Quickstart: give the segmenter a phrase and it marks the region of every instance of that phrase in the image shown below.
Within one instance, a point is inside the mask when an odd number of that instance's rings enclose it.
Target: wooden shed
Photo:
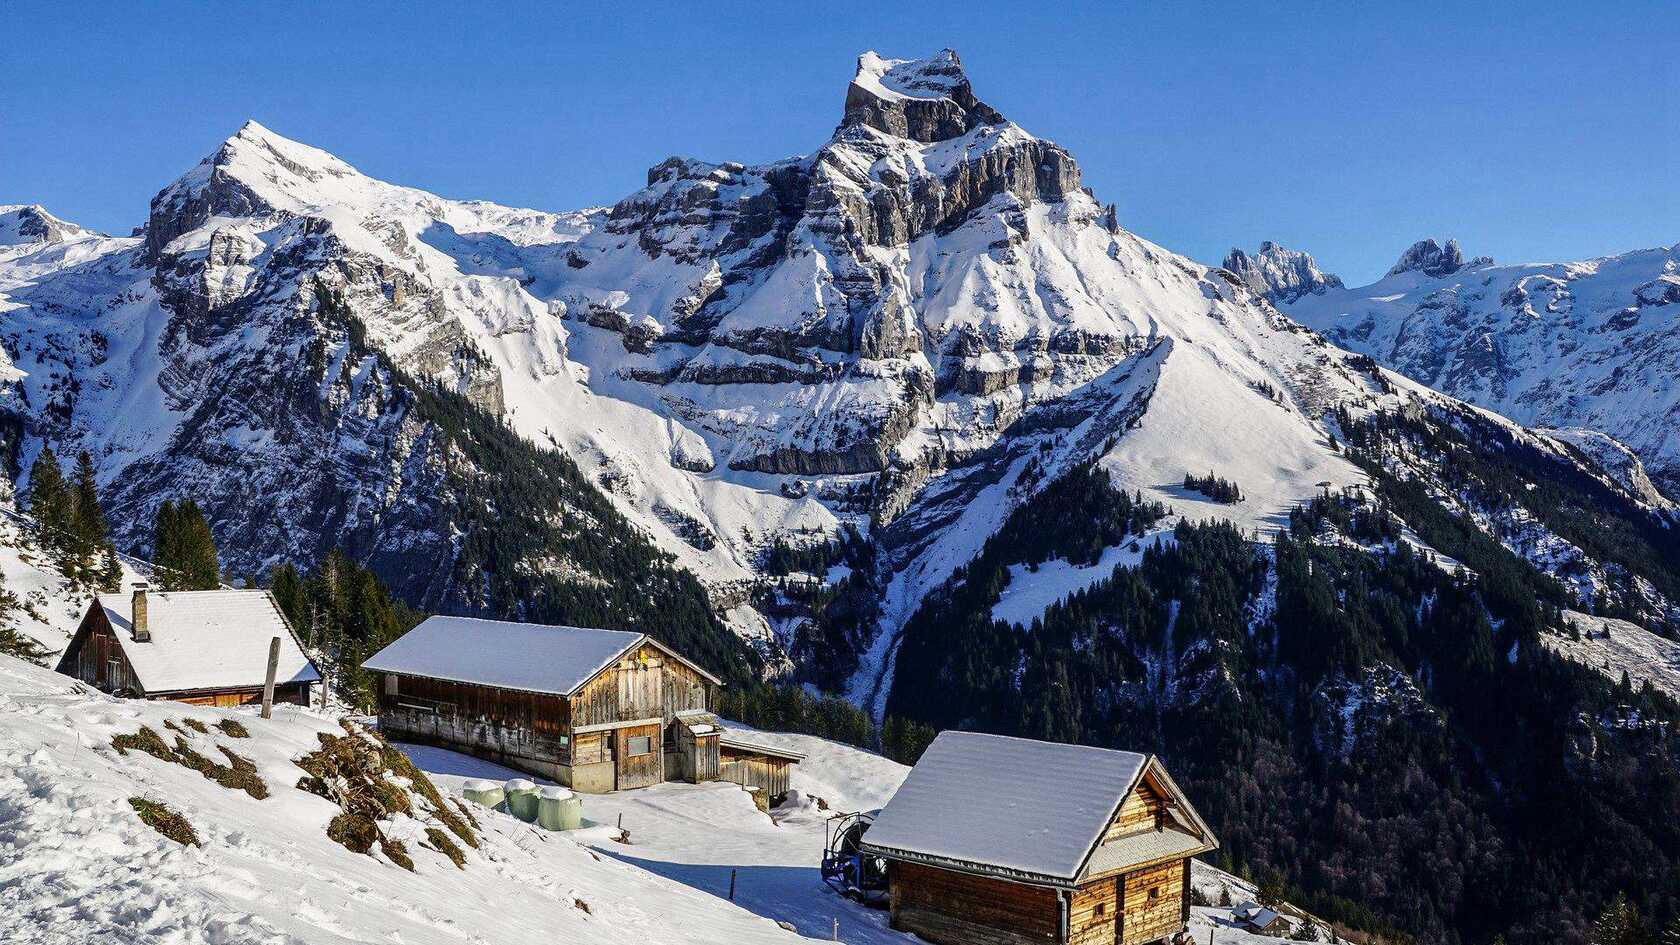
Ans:
[[[264,590],[150,591],[142,585],[131,594],[100,594],[91,604],[55,668],[105,692],[125,696],[221,706],[260,703],[266,679],[269,652],[274,638],[281,640],[274,695],[275,701],[308,705],[310,686],[321,681],[318,671],[302,649],[272,596]]]
[[[710,780],[717,776],[720,730],[709,716],[720,681],[704,669],[643,633],[438,616],[428,619],[363,663],[365,669],[378,674],[380,729],[397,738],[436,744],[470,753],[594,794],[643,787],[667,780]]]
[[[804,754],[770,745],[734,731],[724,731],[720,741],[720,762],[719,779],[740,784],[744,787],[760,792],[770,806],[780,804],[790,791],[791,767],[804,759]]]
[[[1170,940],[1187,927],[1191,858],[1218,847],[1216,839],[1155,756],[948,730],[935,740],[863,837],[863,848],[888,860],[892,927],[934,942],[967,945],[1025,945],[1029,943],[1139,945]]]

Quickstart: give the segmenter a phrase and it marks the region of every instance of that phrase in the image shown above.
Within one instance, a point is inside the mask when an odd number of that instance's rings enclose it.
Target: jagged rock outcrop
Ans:
[[[78,225],[59,219],[38,205],[0,205],[0,247],[15,246],[37,243],[59,243],[73,238],[99,235]]]
[[[1680,444],[1671,433],[1680,426],[1680,337],[1673,314],[1680,306],[1680,246],[1656,248],[1578,262],[1497,266],[1485,256],[1466,262],[1453,241],[1442,247],[1428,239],[1411,247],[1391,273],[1371,285],[1304,296],[1283,305],[1290,315],[1336,341],[1436,389],[1538,427],[1596,429],[1634,450],[1659,489],[1671,496],[1680,493]]]
[[[1288,304],[1305,295],[1321,295],[1327,290],[1344,288],[1341,279],[1335,275],[1322,272],[1311,255],[1304,252],[1290,250],[1268,240],[1261,243],[1256,254],[1251,257],[1239,248],[1233,248],[1222,266],[1235,275],[1252,290],[1277,304]]]
[[[957,54],[949,48],[935,56],[924,60],[890,60],[870,51],[859,57],[856,74],[847,90],[842,126],[864,125],[896,137],[929,143],[957,138],[983,124],[1003,124],[1003,116],[975,97]]]
[[[1431,239],[1425,239],[1415,243],[1404,252],[1396,263],[1388,272],[1389,276],[1416,271],[1428,276],[1438,278],[1452,275],[1466,268],[1476,268],[1493,265],[1493,258],[1486,256],[1479,256],[1467,261],[1455,239],[1449,239],[1443,247]]]

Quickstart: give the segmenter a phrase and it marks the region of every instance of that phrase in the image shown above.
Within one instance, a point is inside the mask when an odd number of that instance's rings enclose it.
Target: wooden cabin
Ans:
[[[274,701],[308,705],[311,686],[321,679],[271,595],[263,590],[152,591],[141,585],[131,595],[111,594],[96,596],[56,666],[57,671],[81,680],[105,692],[125,696],[221,706],[261,703],[269,654],[273,638],[281,639],[274,692]]]
[[[1172,940],[1187,927],[1191,858],[1217,848],[1217,840],[1153,755],[947,730],[934,741],[863,837],[864,851],[887,859],[892,928],[948,945],[1064,945],[1139,945]]]
[[[395,738],[439,745],[485,758],[592,794],[638,788],[666,781],[705,782],[720,779],[725,730],[713,714],[719,679],[658,641],[642,633],[439,616],[428,619],[362,664],[377,675],[381,731]]]

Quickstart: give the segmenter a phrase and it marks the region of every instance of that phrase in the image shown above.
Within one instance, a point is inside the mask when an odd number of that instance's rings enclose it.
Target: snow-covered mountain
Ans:
[[[1330,290],[1345,287],[1338,276],[1321,271],[1312,256],[1306,253],[1288,249],[1268,240],[1261,243],[1257,252],[1252,257],[1239,248],[1232,248],[1222,267],[1238,276],[1252,289],[1276,304],[1286,304],[1308,294],[1321,295]]]
[[[153,509],[172,494],[197,494],[235,574],[347,546],[410,598],[430,607],[517,610],[512,574],[582,588],[624,580],[550,544],[622,519],[705,583],[714,610],[771,649],[761,562],[773,543],[811,544],[852,525],[875,547],[868,601],[823,672],[849,674],[851,696],[878,708],[885,700],[898,633],[926,594],[967,561],[1025,500],[1069,468],[1098,458],[1119,488],[1170,504],[1179,515],[1269,532],[1315,492],[1364,480],[1336,445],[1336,417],[1449,400],[1387,376],[1285,317],[1268,300],[1329,301],[1343,291],[1308,258],[1270,244],[1222,269],[1203,266],[1120,229],[1065,150],[1026,131],[977,98],[953,51],[919,61],[860,56],[833,136],[811,154],[759,166],[671,157],[648,171],[647,186],[610,207],[558,214],[449,199],[367,177],[336,157],[250,123],[156,197],[141,235],[114,239],[65,225],[17,224],[18,240],[0,250],[0,336],[20,375],[8,387],[21,469],[44,443],[94,454],[122,545],[143,551]],[[611,501],[605,510],[580,479],[543,510],[477,498],[487,482],[514,489],[561,475],[509,468],[431,398],[432,384],[501,420],[527,443],[561,452]],[[1239,483],[1246,499],[1231,506],[1182,488],[1185,474],[1212,471]],[[554,526],[545,538],[484,551],[484,540],[534,516]],[[1416,246],[1403,279],[1424,279],[1458,253]],[[775,621],[781,646],[809,651],[798,616]]]
[[[1486,256],[1466,260],[1454,240],[1442,246],[1430,239],[1410,247],[1386,277],[1368,286],[1336,290],[1280,301],[1291,316],[1336,341],[1442,392],[1489,408],[1530,426],[1586,429],[1609,435],[1632,449],[1671,498],[1680,488],[1680,357],[1680,246],[1642,250],[1580,262],[1499,266]]]

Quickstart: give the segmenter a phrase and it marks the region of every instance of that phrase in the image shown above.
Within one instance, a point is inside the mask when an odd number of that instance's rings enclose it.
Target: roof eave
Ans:
[[[861,843],[861,850],[886,858],[1013,882],[1023,885],[1068,889],[1075,889],[1079,883],[1073,877],[1059,877],[971,861],[963,861],[912,851],[876,846],[865,840]]]

